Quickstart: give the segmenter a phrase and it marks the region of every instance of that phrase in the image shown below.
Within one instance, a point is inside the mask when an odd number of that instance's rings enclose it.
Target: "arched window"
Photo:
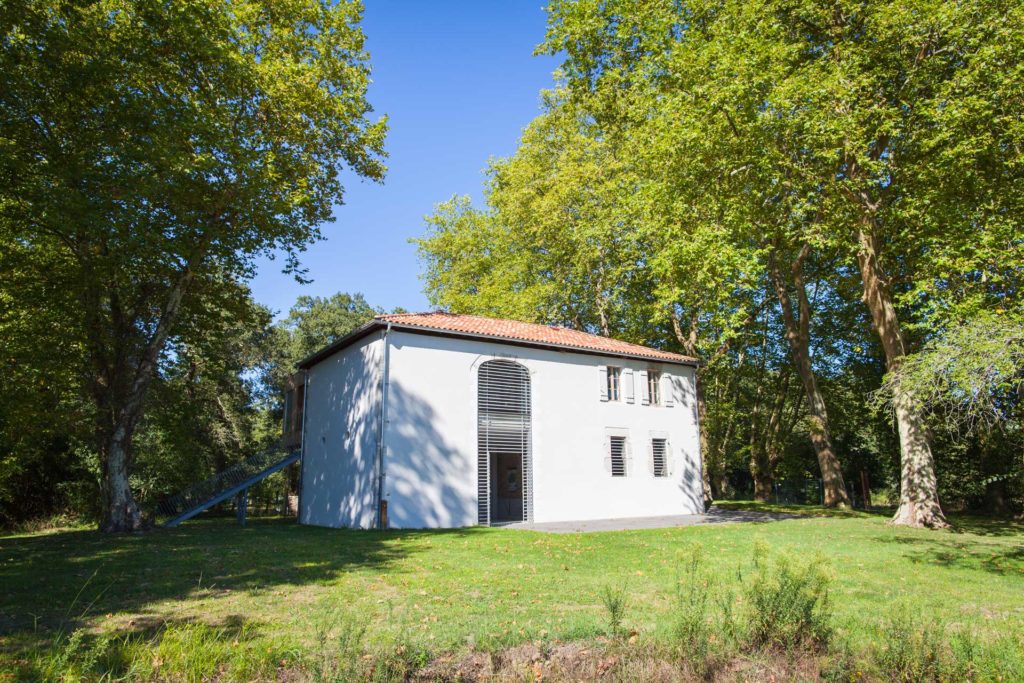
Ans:
[[[510,360],[491,360],[480,365],[478,373],[478,522],[484,526],[499,522],[528,521],[531,517],[531,397],[529,371],[523,366]]]

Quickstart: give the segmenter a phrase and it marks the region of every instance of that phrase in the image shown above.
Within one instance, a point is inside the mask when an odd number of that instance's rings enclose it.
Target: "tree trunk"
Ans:
[[[104,518],[100,529],[105,532],[127,532],[141,530],[143,523],[141,512],[134,498],[130,487],[128,474],[130,458],[129,447],[131,436],[130,431],[125,430],[125,425],[121,425],[116,428],[107,441],[103,459],[104,467],[103,489],[105,494]]]
[[[146,339],[140,357],[124,352],[131,347],[131,336],[137,333],[137,322],[124,317],[115,293],[110,296],[111,327],[115,336],[115,352],[108,355],[106,346],[97,342],[90,351],[94,359],[94,367],[103,369],[93,380],[93,390],[101,422],[99,432],[99,448],[103,470],[104,518],[100,527],[104,532],[124,532],[137,531],[143,527],[142,515],[131,490],[129,478],[132,436],[143,415],[144,402],[157,367],[158,360],[179,314],[183,297],[193,277],[191,261],[172,285],[152,335]],[[91,312],[92,325],[102,324],[102,315],[98,309]],[[93,294],[89,300],[99,303],[99,297]]]
[[[831,441],[825,400],[816,382],[816,377],[810,360],[809,341],[810,337],[809,328],[811,312],[802,273],[802,266],[810,252],[810,244],[805,244],[792,265],[791,274],[798,301],[798,318],[794,317],[787,284],[781,276],[774,250],[769,256],[769,268],[778,300],[782,309],[784,324],[794,366],[800,378],[808,403],[810,430],[810,439],[818,460],[823,483],[824,503],[826,507],[849,507],[850,503],[838,458],[834,451]]]
[[[770,472],[765,468],[763,469],[759,467],[755,469],[752,466],[754,485],[754,501],[765,503],[770,502],[774,479]]]
[[[985,510],[988,514],[996,516],[1008,516],[1011,511],[1011,506],[1005,479],[1000,479],[995,481],[991,481],[986,484],[984,497],[985,503]]]
[[[898,427],[901,451],[901,480],[900,505],[891,523],[917,527],[944,528],[948,526],[939,502],[933,457],[928,440],[921,407],[910,392],[896,382],[893,391],[893,405]],[[887,369],[890,373],[897,372],[905,356],[905,348],[890,289],[880,261],[880,240],[871,229],[871,222],[867,217],[858,234],[860,245],[857,258],[862,277],[863,299],[870,312],[873,324],[885,353]]]

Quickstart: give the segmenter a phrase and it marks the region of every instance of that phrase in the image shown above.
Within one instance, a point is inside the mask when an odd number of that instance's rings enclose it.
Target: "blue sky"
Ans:
[[[489,157],[511,155],[524,126],[540,112],[540,90],[550,87],[557,59],[532,54],[543,38],[546,23],[542,0],[462,1],[367,0],[363,25],[370,53],[373,83],[368,96],[377,113],[389,115],[387,175],[382,186],[362,181],[345,173],[346,204],[335,208],[335,222],[322,228],[326,239],[312,246],[301,258],[313,283],[301,286],[281,271],[281,261],[263,261],[251,286],[255,299],[282,314],[302,294],[325,296],[341,291],[362,292],[370,304],[388,309],[400,306],[410,310],[428,310],[415,249],[407,240],[424,232],[423,216],[437,203],[455,194],[468,194],[478,203],[482,198],[483,171]]]

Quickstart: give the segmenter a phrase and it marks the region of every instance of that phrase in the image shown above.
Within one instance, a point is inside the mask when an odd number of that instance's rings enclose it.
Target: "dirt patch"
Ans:
[[[589,641],[547,645],[525,644],[492,653],[472,652],[459,656],[445,656],[437,658],[411,676],[411,680],[421,683],[429,681],[496,683],[558,681],[593,681],[659,683],[697,681],[719,683],[781,681],[798,680],[812,682],[821,680],[821,662],[817,657],[768,656],[754,658],[741,657],[717,663],[711,671],[697,671],[686,662],[642,646],[605,642]]]

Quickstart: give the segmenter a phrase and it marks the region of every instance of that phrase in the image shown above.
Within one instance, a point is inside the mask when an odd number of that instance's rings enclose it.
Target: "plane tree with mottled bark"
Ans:
[[[652,2],[641,12],[622,0],[590,0],[552,3],[546,50],[563,56],[568,89],[598,117],[610,118],[628,102],[628,119],[642,128],[651,119],[679,127],[681,134],[670,137],[684,161],[692,147],[714,149],[718,163],[735,176],[773,177],[778,193],[821,210],[821,220],[807,222],[809,238],[844,254],[859,267],[862,294],[890,372],[897,373],[913,342],[908,329],[932,329],[966,301],[977,301],[1019,274],[1019,259],[1008,265],[1004,259],[1019,252],[1022,185],[1021,69],[1024,62],[1024,9],[1017,3],[993,1],[966,4],[935,0],[896,3],[862,2]],[[912,526],[945,527],[925,417],[909,386],[895,385],[893,403],[901,450],[900,502],[893,522]],[[753,192],[741,209],[769,198]],[[647,92],[646,98],[622,93]]]

